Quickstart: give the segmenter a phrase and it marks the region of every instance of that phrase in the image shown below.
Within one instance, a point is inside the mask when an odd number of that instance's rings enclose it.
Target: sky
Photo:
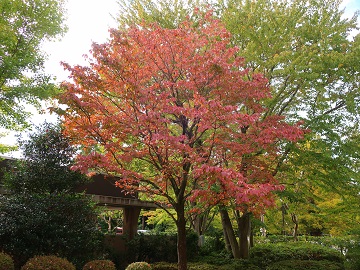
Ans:
[[[88,53],[91,48],[92,42],[102,43],[106,42],[109,36],[108,29],[112,27],[115,28],[117,24],[115,19],[118,8],[117,0],[67,0],[66,6],[67,12],[67,21],[68,31],[62,39],[58,42],[46,42],[43,47],[48,54],[49,58],[45,65],[46,73],[56,74],[58,81],[66,80],[68,75],[59,64],[61,60],[72,65],[79,64],[85,64],[83,55]]]
[[[82,65],[86,64],[83,55],[88,53],[91,48],[92,42],[102,43],[106,42],[109,37],[108,29],[116,27],[117,24],[114,18],[117,15],[119,8],[116,0],[67,0],[66,4],[67,16],[67,21],[68,31],[59,41],[47,42],[43,44],[43,50],[48,54],[48,58],[45,64],[45,70],[47,74],[51,74],[56,76],[57,83],[66,80],[69,74],[63,68],[60,64],[61,61],[74,65],[78,64]],[[356,10],[360,10],[360,0],[344,0],[342,5],[345,9],[345,16],[351,17]],[[48,114],[37,115],[36,113],[30,120],[34,125],[38,125],[46,121],[53,121],[57,118]],[[2,143],[13,145],[16,144],[15,132],[11,132],[7,137],[0,138]],[[19,157],[19,152],[14,152],[6,156]],[[360,27],[360,18],[358,21]]]

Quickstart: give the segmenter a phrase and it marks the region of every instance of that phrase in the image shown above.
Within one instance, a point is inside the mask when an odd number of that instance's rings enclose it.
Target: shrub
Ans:
[[[84,265],[83,270],[116,270],[115,264],[112,261],[108,260],[92,260],[94,261],[90,261]]]
[[[0,252],[0,270],[14,270],[14,262],[10,255],[6,254],[7,253]]]
[[[127,257],[129,261],[148,261],[152,262],[161,261],[166,257],[167,262],[177,262],[176,235],[169,235],[157,234],[155,235],[138,235],[134,237],[131,241],[127,242],[128,252]]]
[[[303,260],[285,260],[287,261],[282,261],[274,263],[265,269],[268,270],[301,270],[305,269],[310,270],[342,270],[344,269],[343,265],[339,263],[322,260],[323,261]]]
[[[285,243],[269,244],[264,244],[258,245],[254,247],[250,250],[250,261],[261,268],[264,268],[269,265],[276,262],[288,260],[325,260],[343,264],[344,260],[344,256],[339,252],[333,249],[316,244],[306,243],[302,242],[300,243],[289,242]]]
[[[22,266],[21,270],[76,270],[75,266],[67,260],[65,259],[50,255],[51,256],[36,256],[28,260],[24,266]]]
[[[205,238],[204,245],[201,246],[199,252],[201,256],[205,256],[210,255],[213,253],[217,253],[221,252],[226,248],[222,239],[218,237],[208,236],[206,234]]]
[[[128,251],[127,258],[131,261],[145,261],[154,262],[163,261],[165,257],[167,262],[177,262],[177,238],[176,234],[174,235],[155,234],[149,235],[138,235],[133,239],[127,243]],[[197,244],[198,240],[197,236],[192,233],[188,233],[186,238],[187,244],[187,257],[190,262],[197,254],[198,247]]]
[[[232,264],[233,260],[234,261],[231,257],[231,254],[225,251],[221,252],[217,252],[219,253],[212,252],[212,253],[207,255],[199,256],[196,261],[199,262],[206,264],[221,266],[222,265],[227,265]]]
[[[67,194],[47,194],[45,195],[15,195],[0,197],[0,249],[12,255],[16,265],[21,266],[29,259],[37,255],[44,254],[56,254],[61,257],[66,257],[80,268],[94,256],[94,252],[100,247],[100,235],[96,228],[96,215],[95,208],[88,199],[80,195],[78,196]]]
[[[126,269],[124,270],[152,270],[152,267],[146,262],[135,262],[130,264],[126,267]]]
[[[97,214],[95,205],[90,198],[86,198],[83,194],[75,194],[74,192],[78,185],[85,182],[87,178],[83,175],[70,169],[75,162],[73,158],[77,151],[76,147],[71,146],[69,139],[63,136],[61,125],[47,123],[37,128],[37,132],[29,134],[29,140],[19,141],[20,147],[23,151],[24,159],[19,162],[5,174],[5,182],[8,188],[12,191],[10,195],[0,197],[0,249],[12,255],[16,266],[21,266],[30,258],[36,255],[45,254],[56,254],[61,257],[66,257],[80,268],[88,261],[94,257],[94,251],[99,247],[100,237],[97,228]]]

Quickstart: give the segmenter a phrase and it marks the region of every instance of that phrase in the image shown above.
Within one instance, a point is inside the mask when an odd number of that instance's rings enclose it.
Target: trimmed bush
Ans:
[[[317,261],[305,260],[307,261],[301,260],[285,260],[287,261],[283,261],[277,262],[273,264],[266,268],[266,270],[304,270],[302,269],[311,270],[343,270],[344,268],[342,264],[334,262],[326,261]]]
[[[146,262],[135,262],[130,264],[126,267],[126,269],[124,270],[152,270],[152,267]]]
[[[24,266],[22,266],[21,270],[76,270],[75,266],[72,263],[65,259],[50,255],[51,256],[36,256],[28,260]]]
[[[0,270],[14,270],[14,262],[11,256],[5,253],[1,252],[0,253]]]
[[[94,261],[90,261],[84,265],[83,270],[116,270],[115,264],[112,261],[108,260],[92,260]]]
[[[250,262],[260,267],[260,268],[264,268],[276,262],[290,260],[312,260],[316,261],[325,260],[337,263],[344,264],[344,256],[339,252],[333,249],[316,244],[306,243],[303,242],[299,243],[291,242],[286,243],[266,244],[257,245],[250,250]]]

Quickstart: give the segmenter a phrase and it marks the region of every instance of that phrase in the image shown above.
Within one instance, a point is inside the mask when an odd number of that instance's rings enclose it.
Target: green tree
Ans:
[[[87,177],[76,171],[71,170],[71,166],[74,165],[74,160],[77,149],[70,144],[70,140],[62,134],[62,128],[60,124],[45,123],[37,127],[33,133],[28,134],[28,139],[23,140],[19,139],[18,142],[23,154],[23,159],[17,162],[16,168],[6,174],[5,181],[5,185],[11,190],[16,193],[57,193],[73,191],[74,188],[87,181]]]
[[[328,174],[340,170],[345,181],[338,181],[339,173],[321,178],[336,179],[335,183],[349,183],[357,174],[356,168],[351,164],[360,157],[357,154],[359,135],[358,125],[359,105],[359,63],[353,60],[359,58],[359,35],[354,38],[351,37],[352,30],[356,30],[357,13],[350,19],[343,18],[343,12],[338,8],[341,2],[337,0],[319,1],[298,0],[294,1],[280,1],[260,0],[258,1],[229,1],[223,8],[222,18],[233,35],[233,42],[241,48],[241,56],[245,58],[247,65],[252,71],[265,73],[273,90],[273,98],[267,102],[268,112],[264,117],[271,114],[290,116],[294,121],[303,120],[311,132],[306,143],[310,143],[311,147],[303,147],[292,156],[293,160],[301,155],[300,159],[304,160],[305,152],[309,157],[299,165],[304,166],[315,163],[319,166],[305,167],[318,171],[324,169]],[[285,154],[291,153],[297,149],[286,150]],[[339,163],[336,169],[330,167]],[[301,160],[296,160],[293,164],[298,164]]]
[[[50,124],[46,123],[36,129],[37,131],[29,135],[29,139],[21,141],[21,147],[24,153],[24,159],[7,172],[6,183],[12,194],[0,197],[0,248],[13,255],[19,265],[31,257],[42,254],[57,254],[67,258],[79,266],[93,256],[95,251],[99,249],[99,232],[97,228],[97,213],[94,204],[82,194],[75,193],[73,189],[86,180],[85,176],[70,170],[76,150],[62,134],[62,128],[57,124]]]
[[[26,126],[26,120],[29,114],[24,107],[25,102],[39,107],[39,101],[51,97],[58,91],[50,76],[44,73],[43,66],[46,56],[41,50],[42,42],[48,40],[52,40],[61,36],[66,29],[64,22],[64,9],[62,0],[1,0],[0,3],[0,127],[8,129],[19,129]]]
[[[193,19],[197,16],[194,13],[195,8],[202,4],[202,0],[166,0],[162,1],[140,0],[128,1],[118,2],[120,11],[117,20],[119,22],[120,28],[132,25],[140,25],[143,23],[149,23],[147,24],[156,23],[164,28],[175,29],[186,19],[191,17]]]
[[[241,48],[240,55],[245,58],[247,67],[253,72],[263,72],[268,79],[273,95],[266,103],[268,110],[264,117],[271,115],[285,116],[293,121],[303,121],[310,131],[303,146],[284,145],[282,157],[274,165],[274,174],[283,181],[287,189],[287,194],[298,191],[300,183],[304,182],[303,186],[320,188],[344,194],[350,192],[357,193],[358,169],[353,164],[359,161],[358,127],[359,103],[359,64],[352,61],[359,58],[359,37],[351,38],[352,30],[356,29],[357,13],[350,19],[343,18],[343,12],[339,7],[341,2],[337,0],[319,1],[300,0],[294,1],[272,1],[268,0],[248,1],[234,1],[223,2],[221,15],[233,37],[233,43]]]

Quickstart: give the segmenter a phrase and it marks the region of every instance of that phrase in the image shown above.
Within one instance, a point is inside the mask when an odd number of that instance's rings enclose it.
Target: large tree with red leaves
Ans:
[[[248,211],[256,211],[272,204],[272,191],[280,188],[273,177],[271,165],[278,155],[277,145],[284,140],[296,141],[303,136],[300,127],[286,124],[282,118],[275,116],[262,117],[265,110],[261,102],[270,95],[263,75],[249,74],[243,66],[243,59],[236,56],[238,49],[230,46],[230,35],[220,23],[209,16],[194,25],[187,21],[176,29],[164,29],[156,25],[139,27],[131,27],[123,31],[111,30],[110,42],[100,45],[94,43],[89,67],[64,65],[71,73],[71,81],[63,83],[64,92],[60,101],[68,105],[64,115],[66,130],[74,142],[84,147],[77,160],[77,167],[86,172],[92,169],[121,176],[118,185],[130,191],[144,192],[148,199],[175,209],[176,215],[172,216],[177,226],[178,234],[178,257],[180,270],[186,270],[186,202],[193,201],[192,205],[225,204],[231,199],[240,207],[245,204]]]

